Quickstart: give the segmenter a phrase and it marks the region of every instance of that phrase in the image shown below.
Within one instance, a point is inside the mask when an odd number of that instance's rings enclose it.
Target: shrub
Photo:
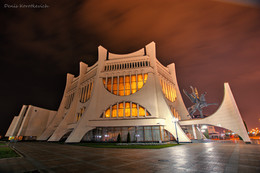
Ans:
[[[119,132],[117,139],[117,142],[120,143],[121,143],[121,136]]]
[[[128,131],[127,138],[127,143],[130,143],[131,142],[130,133]]]

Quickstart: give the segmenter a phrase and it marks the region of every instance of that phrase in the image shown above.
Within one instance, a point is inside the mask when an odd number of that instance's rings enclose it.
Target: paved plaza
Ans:
[[[39,142],[17,142],[14,147],[21,153],[23,157],[4,159],[0,159],[0,172],[31,172],[35,173],[40,172],[56,172],[60,173],[69,172],[95,172],[100,173],[104,172],[108,173],[139,172],[145,173],[156,172],[160,173],[197,172],[206,172],[204,173],[214,172],[218,173],[223,172],[231,172],[260,173],[260,145],[254,145],[223,143],[205,143],[187,144],[174,147],[159,149],[132,149],[98,148],[92,148],[80,146],[53,143]]]

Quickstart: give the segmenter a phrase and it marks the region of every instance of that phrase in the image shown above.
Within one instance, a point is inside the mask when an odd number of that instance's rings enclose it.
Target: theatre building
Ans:
[[[98,60],[94,65],[89,67],[86,63],[80,62],[80,71],[77,77],[71,74],[67,74],[67,79],[63,97],[58,110],[56,111],[51,111],[31,106],[24,106],[19,115],[14,118],[7,132],[6,136],[23,136],[28,139],[28,135],[37,140],[73,142],[90,141],[116,141],[119,133],[123,142],[126,141],[129,133],[131,142],[163,142],[177,139],[181,142],[191,142],[191,139],[203,138],[199,128],[196,127],[197,124],[209,124],[223,127],[233,131],[238,134],[246,141],[250,141],[246,132],[243,122],[228,84],[225,84],[225,92],[223,102],[217,112],[207,118],[201,119],[190,119],[179,89],[176,77],[175,64],[173,63],[165,67],[157,60],[156,55],[155,43],[153,42],[136,52],[128,54],[114,54],[109,52],[101,46],[98,47]],[[38,133],[33,134],[33,130]],[[30,130],[31,133],[25,133]]]

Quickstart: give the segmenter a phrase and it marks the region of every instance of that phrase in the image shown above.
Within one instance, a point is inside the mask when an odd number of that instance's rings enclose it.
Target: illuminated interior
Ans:
[[[135,127],[131,126],[133,127],[98,127],[86,133],[82,139],[82,141],[109,142],[116,142],[119,134],[120,134],[122,143],[123,142],[127,142],[127,137],[129,132],[131,142],[148,142],[170,141],[175,140],[173,136],[166,130],[165,131],[164,126],[141,126]]]
[[[176,88],[175,88],[174,84],[161,78],[160,81],[161,87],[162,85],[162,90],[165,96],[169,101],[174,102],[177,98]]]
[[[181,120],[181,116],[179,114],[176,110],[176,109],[171,106],[170,108],[172,113],[175,118],[178,118],[178,120]]]
[[[111,106],[107,109],[104,112],[101,116],[102,118],[106,118],[129,117],[142,117],[151,116],[149,112],[143,107],[138,104],[131,102],[121,102],[116,104],[115,104]]]
[[[103,83],[106,89],[110,92],[116,95],[122,96],[126,96],[134,93],[141,89],[143,87],[147,80],[148,75],[147,73],[145,74],[137,74],[131,75],[119,76],[109,77],[103,78]]]

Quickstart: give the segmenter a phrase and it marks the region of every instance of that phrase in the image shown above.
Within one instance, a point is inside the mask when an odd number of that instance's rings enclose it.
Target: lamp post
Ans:
[[[177,143],[178,145],[179,143],[178,134],[177,129],[177,127],[176,123],[178,122],[178,118],[175,118],[174,116],[173,121],[175,123],[175,127],[177,140],[176,139]]]

